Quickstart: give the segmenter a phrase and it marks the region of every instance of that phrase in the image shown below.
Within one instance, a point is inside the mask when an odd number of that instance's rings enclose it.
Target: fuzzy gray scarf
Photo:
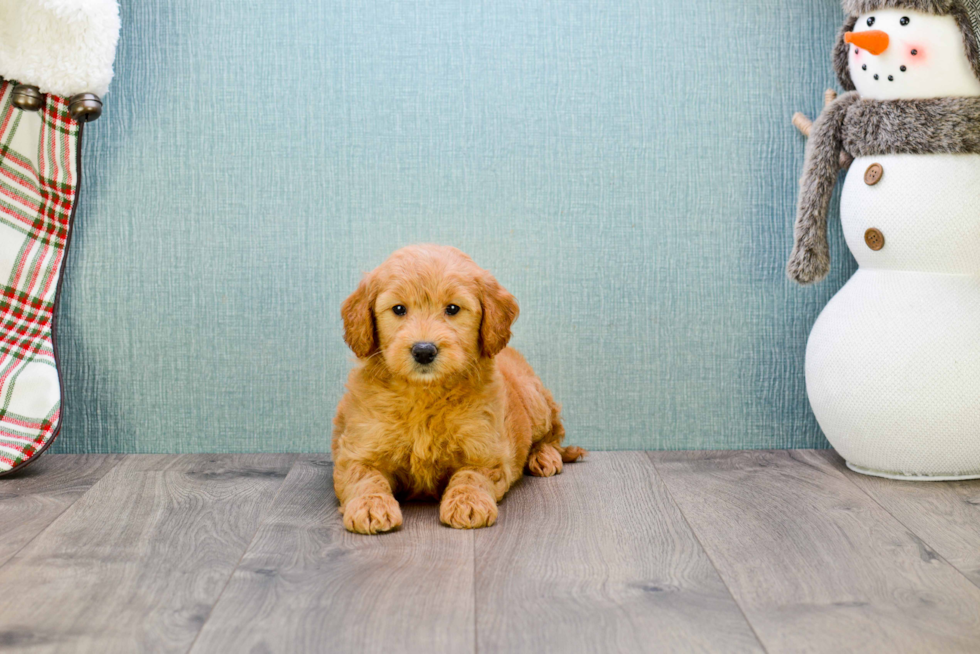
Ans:
[[[794,247],[787,266],[788,277],[801,284],[810,284],[822,280],[830,270],[830,259],[826,233],[829,202],[838,178],[842,151],[853,157],[893,154],[980,154],[980,97],[888,101],[862,100],[855,91],[840,96],[825,109],[813,125],[807,145],[794,233]]]

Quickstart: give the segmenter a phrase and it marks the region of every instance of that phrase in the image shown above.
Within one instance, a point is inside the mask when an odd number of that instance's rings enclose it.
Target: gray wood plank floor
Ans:
[[[980,652],[980,590],[934,552],[928,543],[901,524],[817,452],[761,452],[653,453],[650,457],[767,650],[775,652],[823,651]]]
[[[407,505],[403,513],[404,527],[398,532],[372,537],[350,534],[343,528],[332,487],[332,467],[326,460],[305,459],[295,465],[273,507],[196,643],[193,652],[393,652],[406,651],[455,653],[473,651],[473,534],[441,527],[434,505]]]
[[[117,455],[83,455],[79,456],[45,455],[15,476],[0,480],[0,566],[4,563],[59,516],[118,463],[122,459]]]
[[[0,648],[7,652],[186,652],[217,601],[295,458],[283,455],[214,455],[206,456],[135,456],[126,458],[0,568]]]
[[[0,651],[9,652],[656,652],[777,652],[980,651],[980,482],[912,484],[865,478],[846,470],[833,452],[596,453],[553,479],[526,478],[505,498],[496,527],[463,533],[441,526],[435,504],[408,504],[402,530],[377,537],[351,535],[343,529],[332,490],[330,462],[324,457],[283,455],[47,456],[22,474],[0,479]]]
[[[476,593],[479,609],[477,629],[479,652],[527,652],[762,651],[743,615],[643,453],[624,453],[616,455],[594,455],[587,461],[568,465],[560,478],[527,478],[507,496],[501,507],[500,528],[476,531]]]
[[[914,533],[918,535],[940,555],[964,574],[976,585],[980,587],[980,481],[932,483],[902,482],[862,475],[847,469],[842,458],[833,451],[820,453],[854,483]]]

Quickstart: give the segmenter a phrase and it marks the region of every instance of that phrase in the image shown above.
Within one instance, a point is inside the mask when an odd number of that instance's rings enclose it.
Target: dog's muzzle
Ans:
[[[422,365],[426,365],[434,361],[438,353],[438,348],[434,343],[428,342],[418,342],[413,345],[411,349],[412,356],[416,362]]]

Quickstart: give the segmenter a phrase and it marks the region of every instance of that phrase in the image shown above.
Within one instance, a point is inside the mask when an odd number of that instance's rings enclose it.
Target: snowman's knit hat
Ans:
[[[966,53],[971,62],[975,75],[980,79],[980,0],[842,0],[843,7],[849,16],[838,36],[838,40],[834,52],[834,65],[842,86],[847,90],[855,90],[848,68],[848,45],[844,40],[844,34],[854,29],[858,16],[878,10],[894,8],[938,15],[951,15],[955,17],[963,36]]]

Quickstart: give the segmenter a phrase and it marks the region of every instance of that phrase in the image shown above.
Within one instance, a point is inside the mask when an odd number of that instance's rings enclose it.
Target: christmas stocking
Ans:
[[[112,65],[119,25],[115,0],[0,0],[0,127],[0,476],[24,466],[50,446],[59,433],[62,415],[61,387],[53,328],[65,260],[77,206],[82,125],[101,115],[101,101],[112,75]]]

